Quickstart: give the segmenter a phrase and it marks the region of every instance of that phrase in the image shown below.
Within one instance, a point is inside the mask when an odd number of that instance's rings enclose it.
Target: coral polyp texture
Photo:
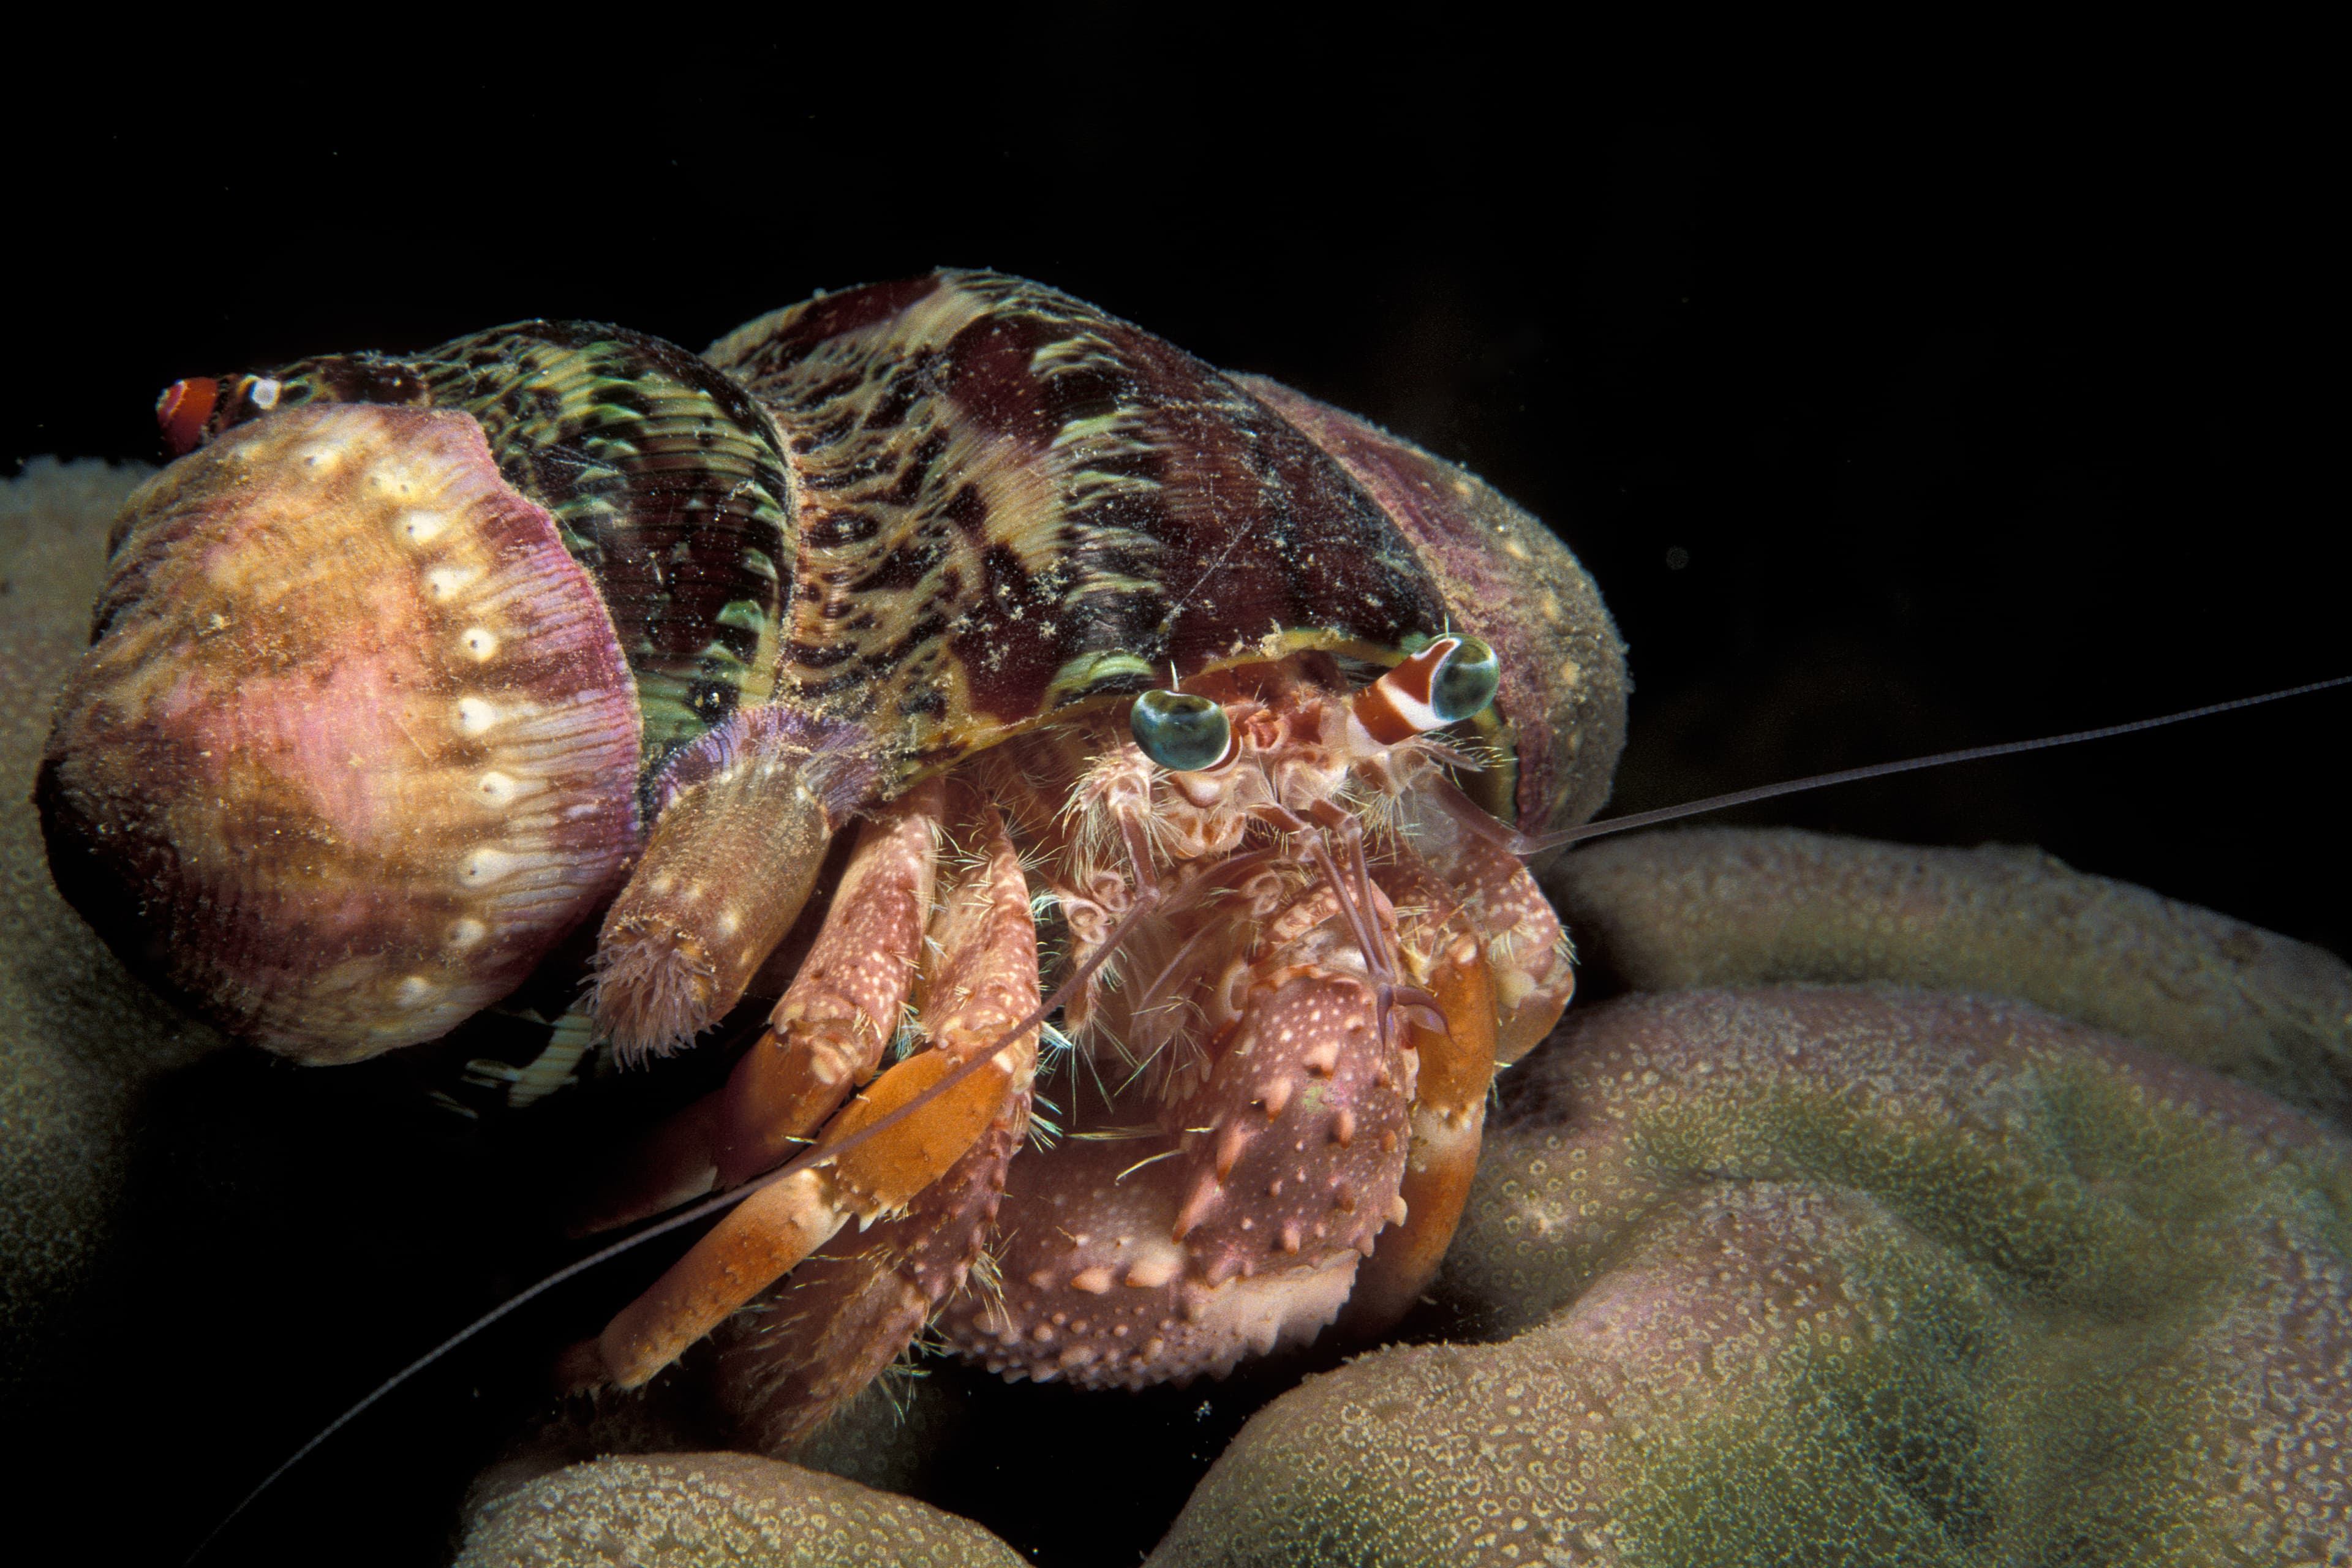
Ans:
[[[88,640],[89,607],[102,577],[108,521],[149,469],[37,459],[0,489],[0,562],[5,562],[5,615],[0,615],[0,678],[17,697],[0,712],[0,1396],[15,1395],[53,1353],[103,1242],[131,1152],[131,1109],[143,1083],[223,1044],[211,1031],[185,1018],[127,973],[51,887],[30,794],[48,721],[46,698],[63,684]]]
[[[1998,845],[1966,850],[1872,842],[1803,831],[1697,828],[1616,838],[1584,847],[1558,869],[1547,887],[1578,940],[1581,959],[1626,990],[1669,991],[1704,985],[1873,981],[2018,996],[2065,1017],[2147,1043],[2352,1128],[2352,970],[2331,952],[2131,884],[2080,872],[2040,850]]]
[[[1309,1383],[1261,1413],[1217,1463],[1154,1563],[2170,1563],[2344,1562],[2352,1551],[2352,1142],[2305,1113],[2169,1056],[2009,1001],[1889,988],[1774,988],[1631,996],[1576,1014],[1510,1080],[1441,1290],[1463,1333],[1505,1342],[1387,1349]]]
[[[760,1568],[790,1563],[795,1568],[1017,1568],[1023,1558],[980,1527],[922,1503],[778,1461],[724,1452],[606,1458],[565,1468],[482,1503],[457,1564],[460,1568]]]

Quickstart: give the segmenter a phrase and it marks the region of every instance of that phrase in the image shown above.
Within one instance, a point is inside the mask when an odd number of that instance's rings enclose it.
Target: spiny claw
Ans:
[[[1025,1127],[1037,1033],[1035,936],[1018,856],[992,810],[982,814],[992,850],[980,869],[945,900],[927,942],[918,923],[887,921],[918,952],[937,952],[922,978],[929,1047],[890,1068],[826,1122],[814,1163],[768,1181],[733,1208],[655,1285],[616,1316],[597,1342],[610,1380],[635,1387],[825,1244],[853,1218],[866,1225],[902,1215],[957,1170],[990,1201],[1002,1184],[1003,1164]],[[911,1317],[885,1300],[906,1289],[896,1272],[885,1267],[828,1294],[828,1313],[843,1321],[900,1321],[911,1334],[929,1309]],[[939,798],[935,790],[911,806],[905,821],[877,826],[866,840],[879,868],[899,838],[919,839],[927,854]],[[856,929],[867,905],[836,906],[817,942]],[[972,1252],[992,1204],[973,1210],[961,1194],[940,1194],[947,1208],[965,1210]],[[798,1385],[845,1394],[857,1384],[836,1377],[800,1377]],[[887,877],[861,883],[866,892],[909,889]],[[826,1342],[829,1331],[819,1323],[800,1338],[804,1348]],[[971,1156],[985,1144],[995,1152],[974,1164]],[[903,969],[913,954],[886,955]],[[928,885],[915,910],[929,910]]]

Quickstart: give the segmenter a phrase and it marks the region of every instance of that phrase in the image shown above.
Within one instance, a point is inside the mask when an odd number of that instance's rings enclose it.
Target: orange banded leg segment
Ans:
[[[735,1185],[782,1163],[877,1069],[913,987],[932,900],[943,785],[936,779],[919,784],[864,824],[819,933],[758,1041],[737,1065],[723,1095],[719,1114],[718,1178],[721,1185]]]
[[[644,1135],[577,1213],[571,1233],[588,1235],[655,1215],[718,1188],[739,1185],[795,1153],[856,1088],[874,1074],[911,989],[931,900],[941,788],[935,781],[919,786],[864,823],[821,926],[761,1037],[739,1062],[726,1088],[685,1108]]]
[[[851,1217],[833,1198],[830,1170],[821,1167],[798,1173],[756,1192],[725,1214],[719,1225],[609,1323],[596,1342],[606,1375],[623,1388],[643,1384],[756,1293],[827,1240]]]
[[[1406,1208],[1404,1220],[1381,1231],[1373,1254],[1360,1268],[1342,1321],[1347,1332],[1370,1338],[1394,1326],[1435,1276],[1465,1205],[1477,1164],[1488,1088],[1496,1067],[1495,988],[1479,944],[1448,921],[1429,987],[1448,1026],[1444,1033],[1412,1025],[1407,1037],[1420,1058],[1410,1144],[1400,1193]]]
[[[997,1214],[1010,1159],[1024,1141],[1026,1128],[1008,1121],[992,1127],[942,1178],[919,1193],[906,1213],[860,1230],[851,1226],[717,1331],[718,1366],[715,1389],[740,1436],[763,1453],[786,1454],[889,1365],[944,1302],[964,1285]]]
[[[1003,1032],[1034,1007],[1037,994],[1035,942],[1024,875],[1001,824],[991,810],[986,816],[988,856],[981,871],[953,893],[933,924],[940,956],[924,977],[929,1047],[891,1068],[832,1120],[820,1147],[846,1145],[835,1159],[764,1187],[734,1209],[650,1289],[613,1321],[597,1342],[607,1375],[623,1386],[637,1386],[855,1219],[866,1223],[903,1211],[994,1129],[1024,1127],[1034,1066],[1035,1029],[1007,1040]],[[852,1144],[851,1135],[910,1103],[983,1050],[992,1052],[986,1064],[888,1128]]]

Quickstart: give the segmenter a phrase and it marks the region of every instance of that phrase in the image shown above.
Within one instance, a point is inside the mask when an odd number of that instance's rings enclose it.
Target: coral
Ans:
[[[918,1372],[900,1363],[841,1404],[824,1424],[790,1447],[772,1447],[767,1451],[804,1468],[882,1491],[929,1497],[941,1489],[947,1461],[991,1437],[977,1430],[961,1381],[937,1368]],[[741,1434],[703,1394],[701,1380],[673,1371],[639,1390],[603,1389],[552,1404],[507,1445],[499,1458],[475,1477],[467,1513],[478,1511],[480,1500],[512,1490],[568,1466],[615,1456],[654,1456],[742,1443]]]
[[[0,712],[0,1395],[16,1395],[40,1361],[53,1360],[74,1293],[86,1284],[125,1171],[132,1103],[142,1084],[219,1043],[128,976],[52,889],[30,795],[49,718],[48,697],[61,687],[89,638],[89,608],[104,573],[108,526],[125,496],[147,477],[147,468],[39,458],[0,489],[0,683],[13,697]]]
[[[1579,1014],[1514,1078],[1443,1288],[1460,1321],[1508,1342],[1389,1349],[1311,1382],[1259,1415],[1205,1479],[1153,1563],[2140,1563],[2352,1560],[2352,1143],[2265,1097],[2159,1054],[2008,1002],[1910,992],[1790,989],[1630,998]]]
[[[584,1568],[600,1563],[640,1568],[830,1568],[836,1564],[907,1564],[913,1568],[1020,1564],[1022,1558],[983,1529],[926,1505],[777,1461],[730,1452],[604,1459],[569,1468],[481,1505],[457,1563],[459,1568]]]
[[[2061,1016],[2141,1041],[2352,1126],[2352,970],[2332,953],[2142,889],[2076,871],[2041,851],[2002,846],[1967,850],[1925,848],[1790,830],[1698,829],[1612,838],[1570,856],[1546,881],[1587,963],[1595,963],[1626,990],[1668,991],[1705,985],[1879,981],[2018,996]]]

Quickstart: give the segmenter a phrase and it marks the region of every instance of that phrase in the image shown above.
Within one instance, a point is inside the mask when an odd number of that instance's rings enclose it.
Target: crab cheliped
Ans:
[[[1573,989],[1566,941],[1526,861],[1604,799],[1622,731],[1622,652],[1591,584],[1556,537],[1475,478],[1361,421],[1264,379],[1226,374],[1061,293],[991,273],[949,273],[821,296],[740,328],[701,355],[608,326],[528,321],[408,355],[344,354],[171,389],[160,411],[181,458],[125,508],[86,661],[61,703],[37,791],[58,884],[131,966],[232,1032],[307,1062],[347,1061],[495,1023],[530,1040],[522,1062],[484,1068],[518,1104],[558,1083],[593,1041],[627,1061],[683,1047],[779,975],[783,990],[722,1088],[649,1134],[598,1217],[610,1225],[796,1166],[740,1204],[565,1367],[577,1380],[639,1384],[716,1329],[730,1402],[772,1447],[803,1436],[922,1331],[1005,1373],[1124,1387],[1215,1372],[1348,1316],[1366,1331],[1394,1321],[1432,1277],[1468,1192],[1491,1076],[1548,1034]],[[1030,1148],[1041,1043],[1075,1052],[1060,1137]]]

